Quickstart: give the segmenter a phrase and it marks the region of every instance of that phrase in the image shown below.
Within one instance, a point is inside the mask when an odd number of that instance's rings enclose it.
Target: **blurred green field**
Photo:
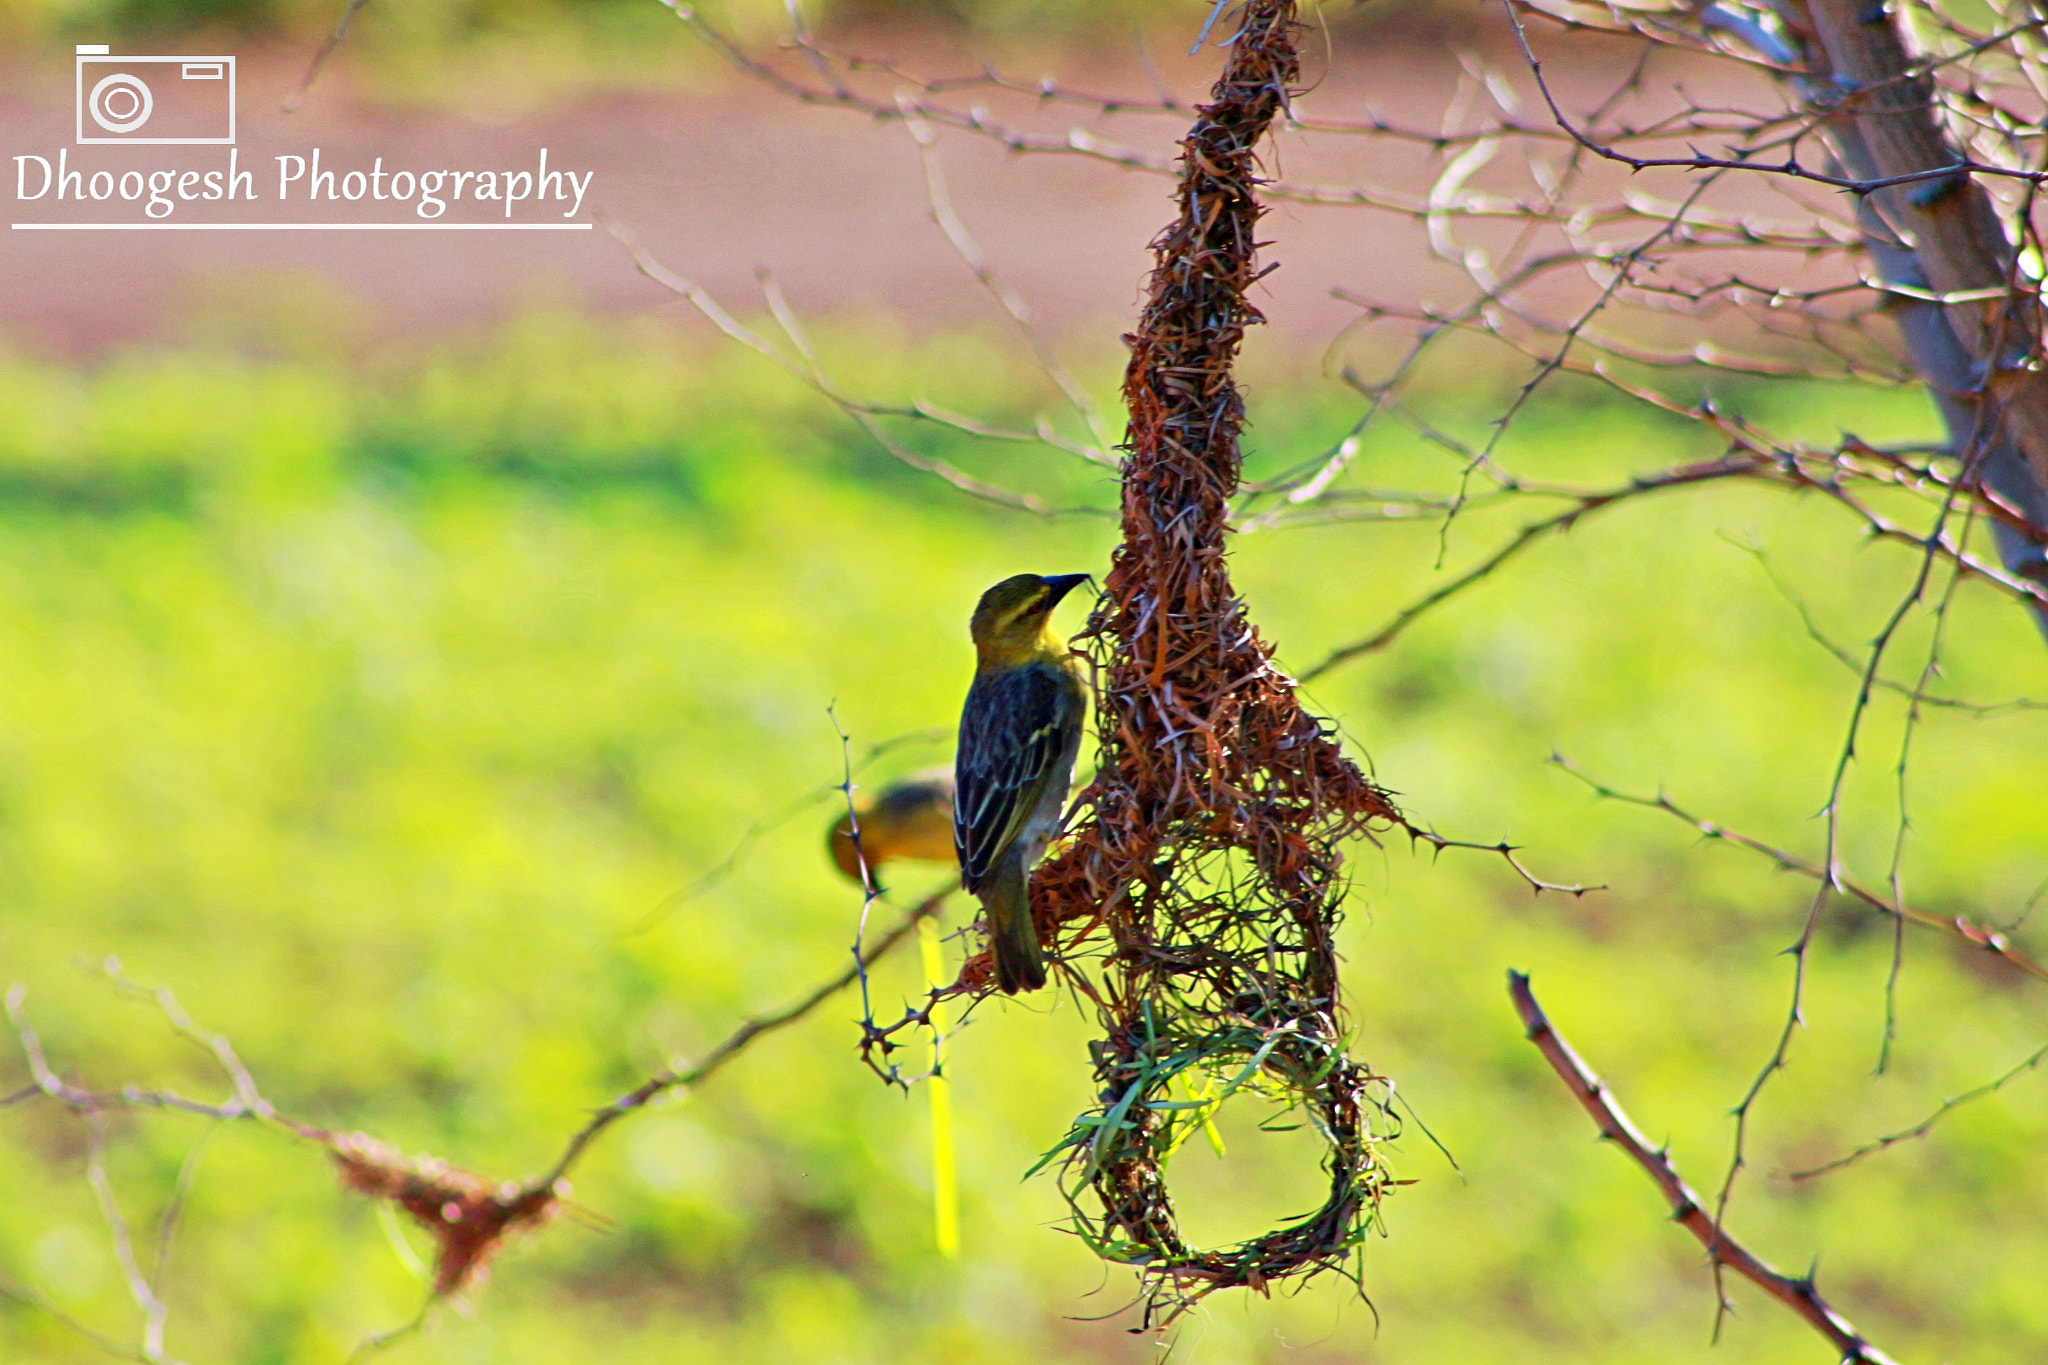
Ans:
[[[328,81],[345,68],[354,88],[390,106],[470,109],[480,100],[603,97],[634,89],[668,89],[725,73],[723,59],[685,34],[662,0],[382,0],[356,13]],[[1081,61],[1142,48],[1168,55],[1184,51],[1213,8],[1210,0],[803,0],[805,27],[833,48],[868,54],[884,49],[927,56],[963,45],[1006,68],[1060,53]],[[74,42],[108,42],[135,50],[163,44],[215,43],[255,61],[300,70],[350,7],[347,0],[0,0],[0,72],[15,58],[25,71],[68,56]],[[1328,7],[1317,22],[1340,45],[1387,24],[1461,29],[1466,19],[1439,11],[1435,0],[1378,0]],[[789,0],[713,0],[686,6],[741,42],[766,51],[790,40]]]
[[[403,60],[406,49],[427,43],[445,56],[458,49],[507,42],[605,49],[608,58],[620,55],[651,34],[666,38],[674,32],[675,18],[648,0],[419,0],[403,6],[380,6],[374,21],[356,26],[356,36],[376,56]],[[1193,32],[1210,7],[1206,0],[809,0],[803,7],[810,22],[828,28],[931,28],[1032,44],[1070,43],[1105,34],[1126,40],[1135,26],[1158,23]],[[349,0],[0,0],[0,31],[55,42],[115,37],[132,40],[205,31],[305,42],[335,27]],[[717,23],[748,33],[787,33],[786,0],[716,0],[700,8]]]
[[[753,358],[663,328],[538,313],[487,341],[350,360],[151,350],[81,370],[0,358],[0,958],[63,1074],[222,1094],[206,1058],[94,975],[109,954],[230,1038],[280,1108],[501,1177],[540,1170],[586,1113],[668,1058],[699,1056],[745,1015],[786,1003],[844,963],[859,903],[822,858],[825,801],[761,838],[730,880],[633,933],[768,814],[839,774],[831,705],[856,748],[953,721],[972,665],[963,620],[978,590],[1013,570],[1101,572],[1114,537],[1112,482],[1059,454],[910,433],[923,449],[1082,513],[1043,520],[974,502],[881,455],[833,411]],[[1391,1076],[1460,1169],[1412,1129],[1393,1154],[1405,1179],[1363,1264],[1370,1305],[1334,1278],[1296,1294],[1218,1296],[1171,1338],[1175,1358],[1203,1362],[1822,1362],[1825,1343],[1742,1286],[1718,1347],[1702,1255],[1524,1043],[1502,987],[1512,965],[1698,1187],[1719,1183],[1736,1102],[1781,1027],[1809,886],[1655,815],[1596,802],[1549,754],[1810,854],[1856,679],[1812,640],[1757,555],[1849,646],[1871,636],[1913,570],[1822,502],[1731,485],[1643,503],[1592,520],[1311,692],[1419,821],[1470,839],[1514,838],[1542,875],[1609,889],[1539,899],[1491,857],[1358,846],[1344,944],[1357,1053]],[[576,1215],[511,1248],[487,1286],[389,1358],[423,1362],[975,1362],[1154,1359],[1161,1347],[1124,1331],[1131,1282],[1056,1229],[1063,1206],[1048,1177],[1019,1178],[1088,1103],[1087,1018],[1050,997],[984,1006],[953,1052],[965,1250],[951,1262],[933,1248],[926,1098],[888,1092],[857,1064],[848,995],[677,1102],[616,1129],[577,1177]],[[1894,1068],[1875,1079],[1890,927],[1839,907],[1823,928],[1805,1031],[1766,1100],[1732,1226],[1788,1270],[1817,1262],[1823,1292],[1900,1359],[2022,1363],[2048,1355],[2043,1081],[2028,1075],[1916,1141],[1815,1184],[1782,1175],[1909,1123],[2025,1056],[2048,1032],[2045,990],[1930,933],[1909,934]],[[171,1354],[197,1363],[327,1362],[414,1313],[424,1291],[368,1203],[340,1191],[317,1151],[238,1125],[205,1147],[169,1272]],[[1910,762],[1909,897],[1939,912],[2009,918],[2048,872],[2048,712],[1928,716]],[[138,1330],[84,1171],[81,1125],[46,1102],[0,1110],[0,1276],[127,1340]],[[1263,531],[1240,539],[1235,572],[1286,665],[1304,669],[1439,579],[1436,523]],[[1227,1158],[1191,1143],[1173,1169],[1191,1235],[1211,1241],[1261,1228],[1318,1198],[1313,1145],[1226,1111]],[[1508,435],[1503,456],[1525,474],[1600,480],[1710,452],[1697,432],[1561,386]],[[1025,417],[1041,396],[978,334],[916,346],[849,323],[825,341],[851,387]],[[1980,701],[2044,692],[2042,642],[2016,608],[1965,585],[1949,621],[1947,689]],[[204,1123],[156,1113],[113,1120],[110,1175],[144,1244]],[[1915,395],[1808,388],[1734,395],[1763,421],[1884,440],[1932,430]],[[1882,881],[1893,835],[1901,706],[1880,694],[1850,786],[1849,857],[1858,876]],[[1253,387],[1255,470],[1312,454],[1352,420],[1334,385],[1306,390],[1276,373]],[[57,1364],[105,1357],[46,1314],[0,1297],[0,1360]],[[1357,462],[1361,486],[1451,486],[1444,455],[1383,428]],[[1447,571],[1468,563],[1529,512],[1473,512],[1452,531]],[[943,740],[889,752],[868,780],[946,760]],[[876,976],[883,1010],[919,984],[908,953]],[[1440,396],[1475,431],[1489,395],[1469,378]],[[27,1083],[13,1049],[0,1053],[0,1095]],[[1923,621],[1901,644],[1901,676],[1927,648]]]

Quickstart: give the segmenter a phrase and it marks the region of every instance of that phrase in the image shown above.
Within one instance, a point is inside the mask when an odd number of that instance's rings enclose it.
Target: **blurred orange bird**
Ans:
[[[852,882],[863,883],[861,863],[867,864],[867,882],[882,890],[878,874],[886,863],[902,858],[957,865],[954,832],[954,776],[950,767],[922,770],[884,787],[871,796],[857,792],[851,814],[841,816],[828,831],[828,850],[834,863]],[[855,816],[859,826],[858,845],[852,835]]]

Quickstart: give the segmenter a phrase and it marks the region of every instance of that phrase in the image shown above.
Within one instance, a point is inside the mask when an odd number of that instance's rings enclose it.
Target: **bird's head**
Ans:
[[[1047,649],[1060,650],[1065,646],[1050,626],[1051,611],[1066,595],[1090,576],[1083,574],[1044,576],[1023,573],[1006,579],[984,592],[971,619],[971,636],[982,660],[1006,661],[1024,658]]]

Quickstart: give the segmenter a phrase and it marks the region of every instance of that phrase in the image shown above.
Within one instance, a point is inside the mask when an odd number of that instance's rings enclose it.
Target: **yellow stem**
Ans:
[[[940,1253],[952,1260],[959,1256],[959,1228],[953,1118],[948,1081],[940,1071],[943,1059],[943,1038],[949,1023],[943,1006],[933,1006],[930,1018],[932,1031],[931,1056],[933,1075],[928,1082],[931,1098],[934,1188],[935,1240]],[[918,924],[925,974],[934,989],[946,985],[938,928],[929,917]]]

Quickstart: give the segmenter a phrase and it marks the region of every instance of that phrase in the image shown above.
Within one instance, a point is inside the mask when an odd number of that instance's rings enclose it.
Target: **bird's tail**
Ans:
[[[1011,855],[999,865],[984,892],[987,927],[998,987],[1006,994],[1041,989],[1047,982],[1046,965],[1030,910],[1028,876],[1021,860]]]

